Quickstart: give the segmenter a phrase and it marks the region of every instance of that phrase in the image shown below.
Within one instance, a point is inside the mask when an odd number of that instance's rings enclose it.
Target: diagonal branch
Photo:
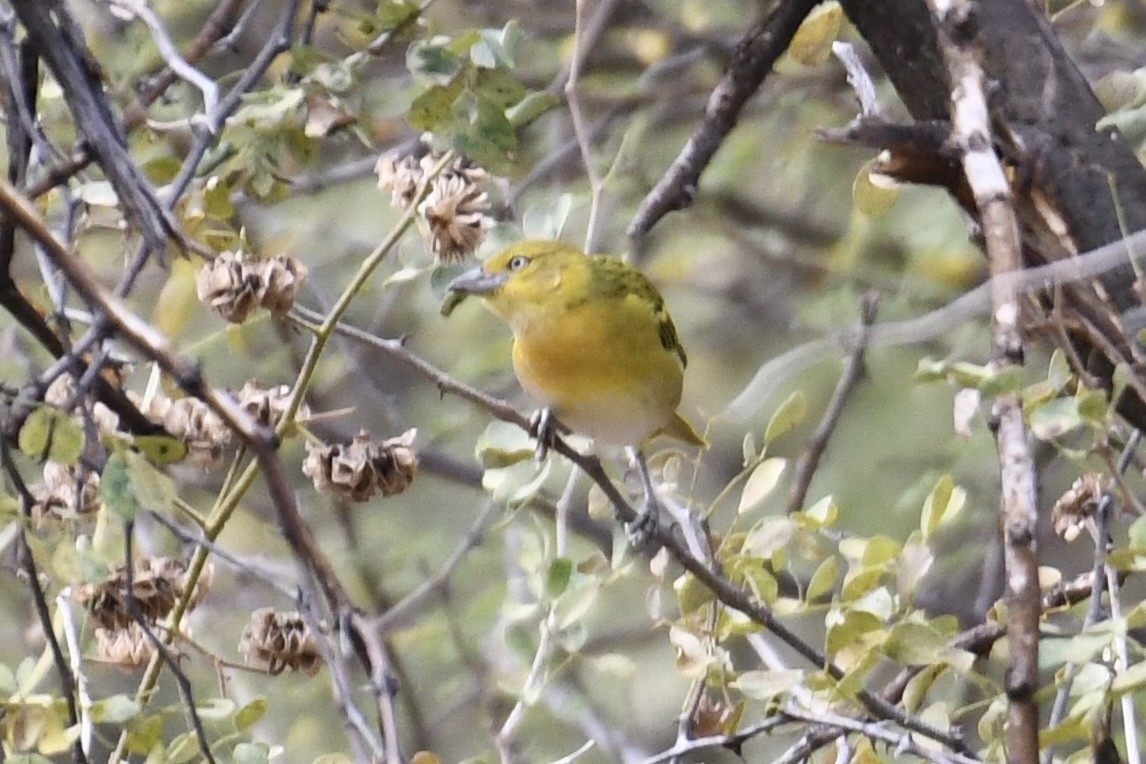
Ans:
[[[767,17],[747,32],[737,44],[726,72],[711,94],[703,117],[694,130],[692,135],[673,163],[643,200],[627,231],[631,239],[642,239],[661,218],[669,212],[685,208],[691,204],[697,192],[700,176],[735,125],[744,106],[764,81],[776,60],[783,54],[802,21],[821,0],[782,0]]]

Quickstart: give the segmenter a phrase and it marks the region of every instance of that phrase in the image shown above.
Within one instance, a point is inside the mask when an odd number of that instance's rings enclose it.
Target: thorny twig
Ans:
[[[861,303],[861,331],[851,352],[845,361],[844,368],[821,421],[812,435],[806,448],[797,463],[787,505],[787,512],[791,514],[802,508],[809,488],[829,440],[838,422],[848,398],[863,375],[864,361],[872,326],[875,320],[879,299],[878,293],[872,292],[865,295]]]

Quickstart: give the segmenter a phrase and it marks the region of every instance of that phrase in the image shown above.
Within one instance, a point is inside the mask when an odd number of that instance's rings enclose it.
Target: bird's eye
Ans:
[[[529,258],[522,255],[517,255],[510,259],[507,265],[508,270],[513,271],[519,270],[525,267],[529,262]]]

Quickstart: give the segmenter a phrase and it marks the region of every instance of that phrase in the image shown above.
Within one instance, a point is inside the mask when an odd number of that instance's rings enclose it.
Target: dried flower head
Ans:
[[[399,436],[384,441],[377,446],[373,461],[378,487],[385,497],[401,493],[412,483],[416,473],[418,462],[413,446],[417,433],[416,428],[411,428]]]
[[[271,258],[258,258],[241,251],[225,251],[203,265],[196,277],[197,297],[231,323],[242,323],[256,307],[262,307],[275,313],[282,313],[290,309],[307,274],[307,269],[298,261],[286,255],[278,255]]]
[[[36,501],[31,510],[34,522],[39,526],[46,522],[74,520],[83,517],[93,518],[100,505],[99,489],[100,479],[99,474],[80,465],[66,465],[49,461],[44,464],[42,484],[32,490]]]
[[[421,163],[411,153],[399,157],[393,152],[388,152],[381,155],[376,163],[374,170],[378,178],[378,187],[383,190],[390,189],[392,194],[392,206],[404,209],[409,207],[414,201],[418,186],[424,173]]]
[[[1071,487],[1054,504],[1051,514],[1052,523],[1056,533],[1067,542],[1072,542],[1079,536],[1097,511],[1103,491],[1103,481],[1101,476],[1095,473],[1085,473],[1073,482]]]
[[[303,473],[310,477],[319,491],[332,493],[340,499],[356,502],[367,501],[376,491],[376,477],[372,459],[373,445],[368,434],[362,431],[348,444],[334,444],[330,445],[306,443],[307,456],[303,464]]]
[[[302,285],[306,279],[308,272],[304,265],[296,259],[280,254],[268,259],[261,261],[261,290],[259,294],[261,306],[272,313],[281,314],[290,310]]]
[[[204,264],[196,276],[197,298],[221,315],[227,322],[240,323],[259,305],[259,279],[246,262],[246,255],[241,251],[226,251]]]
[[[438,263],[448,263],[462,260],[472,255],[493,223],[487,194],[479,185],[489,180],[488,172],[459,157],[445,167],[431,182],[427,195],[417,208],[421,228]],[[375,167],[379,188],[391,190],[393,205],[406,210],[416,201],[418,189],[423,180],[443,158],[431,153],[417,160],[410,155],[397,157],[390,153],[381,156]]]
[[[493,222],[487,213],[489,209],[488,196],[463,172],[445,171],[432,182],[431,191],[417,209],[428,228],[431,248],[439,264],[460,261],[472,256]]]
[[[231,430],[217,414],[205,403],[197,398],[189,397],[172,399],[158,392],[145,407],[138,395],[129,391],[128,396],[141,410],[148,419],[160,425],[173,437],[180,440],[186,445],[188,462],[203,469],[209,469],[221,466],[225,449],[230,444],[232,435]]]
[[[133,622],[121,628],[110,629],[98,626],[93,632],[97,641],[97,653],[101,660],[128,668],[135,668],[147,664],[154,654],[155,647],[138,623]]]
[[[319,491],[332,493],[340,499],[356,502],[366,501],[380,490],[386,497],[404,491],[412,481],[416,472],[417,460],[413,447],[417,429],[410,429],[400,436],[375,444],[366,432],[362,430],[349,444],[306,444],[308,454],[303,464],[303,473],[310,477]]]
[[[155,623],[166,617],[179,599],[183,597],[188,581],[186,566],[182,561],[164,557],[141,557],[134,562],[131,590],[139,606],[141,615],[148,623]],[[109,574],[108,578],[98,584],[85,583],[76,589],[75,600],[87,607],[96,625],[111,631],[122,630],[135,622],[128,605],[126,568],[121,565]],[[199,577],[188,603],[188,610],[192,610],[205,598],[213,577],[210,567]]]
[[[266,666],[268,673],[276,675],[289,668],[310,675],[316,674],[324,662],[313,635],[303,616],[296,611],[277,612],[272,608],[261,608],[252,613],[250,622],[243,630],[238,648],[248,663],[262,664]],[[327,631],[323,626],[323,634]]]
[[[238,403],[248,414],[265,426],[273,429],[277,427],[288,407],[291,396],[291,388],[287,385],[280,385],[264,389],[257,380],[249,380],[237,394]],[[310,409],[303,402],[296,413],[296,420],[304,421],[310,418]]]
[[[64,373],[57,377],[45,391],[44,402],[52,407],[63,410],[73,407],[77,404],[77,386],[75,377],[70,373]],[[105,405],[100,402],[96,401],[91,403],[91,417],[96,426],[101,432],[110,433],[118,431],[119,425],[119,417]]]

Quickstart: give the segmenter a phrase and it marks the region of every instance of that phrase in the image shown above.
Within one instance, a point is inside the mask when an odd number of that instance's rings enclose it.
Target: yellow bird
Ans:
[[[482,267],[455,279],[447,288],[456,295],[479,294],[489,309],[508,324],[514,335],[513,356],[514,370],[523,388],[542,408],[538,429],[545,430],[550,414],[571,430],[590,437],[599,444],[633,447],[646,492],[645,508],[634,527],[647,531],[656,520],[655,499],[641,447],[656,434],[669,435],[694,446],[707,447],[704,439],[677,411],[681,396],[686,355],[661,295],[639,270],[613,257],[587,255],[572,246],[557,241],[524,241],[509,246],[485,262]],[[547,432],[536,432],[543,441]]]

